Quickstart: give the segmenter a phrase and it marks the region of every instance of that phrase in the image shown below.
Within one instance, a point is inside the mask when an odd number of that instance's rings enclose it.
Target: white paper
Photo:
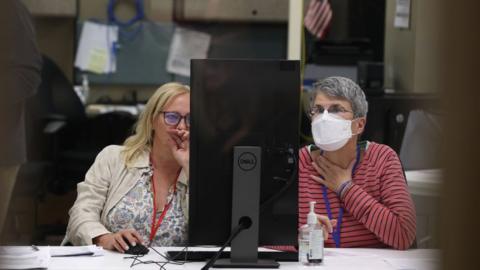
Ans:
[[[167,71],[173,73],[189,77],[190,75],[190,59],[206,59],[208,50],[210,44],[211,36],[208,34],[200,32],[179,27],[177,27],[173,36],[167,61]]]
[[[0,269],[29,269],[48,268],[50,260],[50,255],[48,247],[43,247],[35,251],[32,247],[0,247]]]
[[[373,270],[371,269],[380,270],[392,270],[392,266],[380,258],[375,256],[369,256],[361,257],[363,256],[349,257],[329,257],[325,256],[321,266],[314,269],[325,269],[323,270],[332,269],[341,269],[348,270],[346,269],[359,270]]]
[[[400,28],[407,29],[409,28],[409,18],[404,16],[396,16],[394,21],[394,25],[396,28]]]
[[[86,21],[83,25],[75,61],[75,66],[84,71],[88,71],[100,74],[105,73],[111,73],[116,71],[116,59],[112,49],[114,45],[118,40],[118,27]]]
[[[106,253],[105,252],[102,247],[99,247],[95,245],[90,245],[88,246],[60,246],[50,247],[50,255],[53,257],[76,256],[102,256]]]
[[[384,259],[385,261],[395,269],[400,270],[433,270],[440,269],[440,264],[438,260],[434,259],[394,259],[390,258],[388,259]]]
[[[374,254],[369,254],[359,253],[354,251],[342,249],[327,249],[326,248],[324,257],[378,257]]]
[[[394,27],[397,28],[409,28],[410,26],[410,9],[411,5],[410,4],[410,0],[396,0],[396,5],[394,23]]]

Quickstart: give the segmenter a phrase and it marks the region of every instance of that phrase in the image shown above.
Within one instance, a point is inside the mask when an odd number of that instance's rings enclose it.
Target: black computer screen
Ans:
[[[240,60],[208,59],[191,61],[191,110],[190,147],[189,224],[189,245],[222,245],[231,233],[233,147],[244,145],[261,147],[261,163],[260,204],[259,245],[295,245],[297,241],[298,221],[298,181],[297,169],[299,134],[300,70],[299,61],[275,60]]]

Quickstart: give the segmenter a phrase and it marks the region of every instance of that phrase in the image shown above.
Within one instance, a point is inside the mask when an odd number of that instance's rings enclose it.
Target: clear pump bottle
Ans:
[[[324,255],[324,244],[323,229],[321,224],[319,224],[317,216],[314,210],[315,203],[313,200],[310,204],[310,211],[307,217],[307,224],[300,227],[299,232],[298,245],[299,243],[299,262],[304,265],[311,266],[319,265],[322,263]]]

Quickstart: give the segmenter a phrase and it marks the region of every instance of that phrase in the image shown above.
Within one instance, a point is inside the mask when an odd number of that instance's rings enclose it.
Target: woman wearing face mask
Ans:
[[[316,83],[311,105],[312,133],[315,144],[301,148],[299,156],[299,222],[302,226],[306,222],[310,201],[317,201],[315,209],[328,234],[325,247],[391,247],[397,249],[406,249],[411,246],[415,238],[416,225],[414,205],[408,191],[402,167],[397,154],[389,146],[367,141],[359,141],[359,137],[365,128],[368,105],[364,94],[360,87],[349,79],[341,77],[330,77]]]

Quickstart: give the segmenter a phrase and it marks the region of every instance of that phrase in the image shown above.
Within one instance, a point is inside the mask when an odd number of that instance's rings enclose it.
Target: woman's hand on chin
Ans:
[[[189,130],[177,130],[169,132],[170,137],[169,141],[174,158],[176,159],[178,163],[185,171],[188,175],[189,165]]]

